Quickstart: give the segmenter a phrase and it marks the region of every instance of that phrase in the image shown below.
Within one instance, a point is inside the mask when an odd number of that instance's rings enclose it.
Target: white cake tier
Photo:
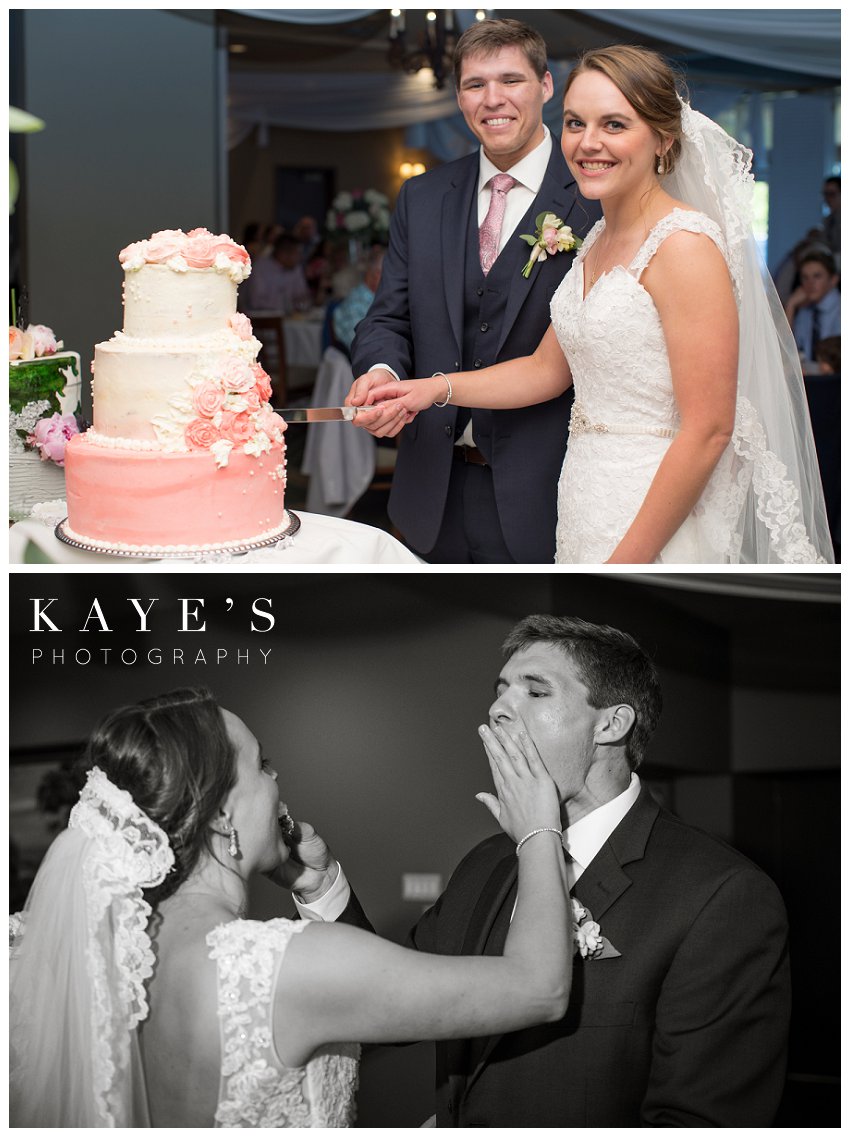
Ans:
[[[217,332],[227,328],[230,317],[236,312],[237,285],[226,275],[211,269],[187,269],[181,273],[165,265],[153,264],[126,273],[124,285],[124,332],[130,336],[151,339],[163,337],[186,338]]]
[[[119,333],[113,340],[96,345],[93,372],[93,425],[96,432],[113,438],[156,442],[158,436],[152,420],[173,415],[175,401],[191,401],[194,388],[200,382],[213,379],[224,372],[237,360],[247,365],[255,360],[260,344],[254,339],[243,341],[232,333],[222,333],[205,341],[206,350],[174,344],[160,347],[148,340],[143,344]]]

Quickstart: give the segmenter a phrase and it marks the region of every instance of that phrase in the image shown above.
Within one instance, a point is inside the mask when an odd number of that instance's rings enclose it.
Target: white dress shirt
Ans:
[[[544,138],[535,149],[507,171],[519,184],[513,187],[506,197],[506,206],[500,234],[499,253],[503,250],[538,193],[547,169],[553,145],[551,134],[544,123]],[[477,199],[478,223],[480,227],[487,215],[492,191],[488,183],[492,177],[501,172],[486,156],[482,147],[479,151],[479,173]],[[470,422],[458,443],[473,444]],[[370,367],[369,371],[381,368],[387,370],[398,380],[398,374],[385,363],[376,363]]]
[[[582,818],[563,832],[563,843],[573,859],[567,869],[571,889],[588,866],[632,807],[640,794],[641,784],[636,773],[632,773],[629,786],[619,795]],[[297,908],[303,919],[327,922],[331,922],[338,918],[348,903],[350,896],[350,886],[340,865],[338,875],[333,885],[323,896],[309,905],[304,904],[294,897]]]

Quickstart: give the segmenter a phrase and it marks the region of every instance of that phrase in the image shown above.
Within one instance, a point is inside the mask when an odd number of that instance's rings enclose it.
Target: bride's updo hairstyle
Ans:
[[[660,159],[663,175],[672,173],[681,150],[682,129],[680,95],[684,100],[687,94],[684,82],[664,57],[649,49],[631,45],[614,45],[604,48],[588,50],[580,55],[576,65],[567,78],[564,91],[564,100],[575,79],[584,72],[595,71],[602,73],[615,85],[638,114],[661,139],[673,139],[671,146]]]
[[[174,868],[159,887],[149,890],[146,897],[153,905],[171,895],[191,874],[204,851],[215,855],[212,845],[213,824],[218,819],[223,802],[237,780],[236,753],[228,735],[219,705],[207,689],[186,687],[109,713],[95,728],[89,740],[85,756],[85,767],[98,766],[115,786],[130,793],[138,807],[165,831],[175,857]]]

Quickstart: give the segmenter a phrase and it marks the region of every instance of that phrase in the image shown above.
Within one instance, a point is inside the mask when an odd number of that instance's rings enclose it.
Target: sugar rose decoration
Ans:
[[[185,233],[181,230],[165,230],[155,233],[149,238],[129,245],[119,253],[119,261],[127,272],[137,271],[145,265],[164,265],[176,272],[185,272],[191,269],[211,269],[229,276],[235,283],[240,283],[250,275],[251,267],[249,255],[244,247],[238,244],[225,234],[216,235],[204,228],[197,228]]]

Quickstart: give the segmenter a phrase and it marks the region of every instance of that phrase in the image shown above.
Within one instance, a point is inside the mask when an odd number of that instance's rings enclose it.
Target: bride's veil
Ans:
[[[40,868],[22,914],[11,918],[10,991],[10,1118],[12,1127],[150,1127],[150,1123],[136,1027],[148,1013],[144,982],[151,976],[154,959],[146,928],[151,909],[142,896],[142,887],[161,883],[174,860],[165,834],[137,808],[129,794],[114,787],[96,767],[72,812],[68,829],[53,842]]]
[[[798,353],[784,311],[752,235],[753,180],[750,151],[730,137],[719,125],[682,103],[682,150],[673,172],[661,180],[666,191],[719,223],[726,243],[725,251],[738,303],[739,326],[738,402],[732,443],[708,485],[700,506],[715,526],[725,557],[730,563],[833,563],[834,559]]]

